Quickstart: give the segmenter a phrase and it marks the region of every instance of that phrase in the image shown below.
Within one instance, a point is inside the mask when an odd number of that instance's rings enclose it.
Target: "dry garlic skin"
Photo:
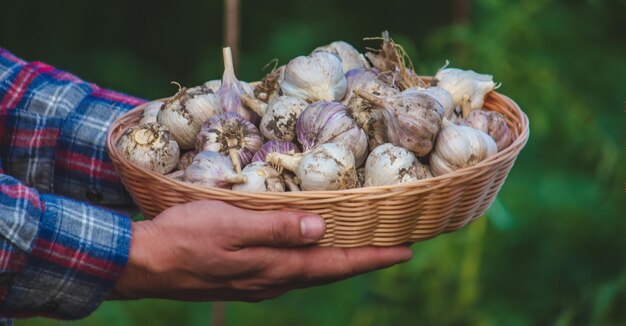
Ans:
[[[365,68],[369,66],[364,56],[356,50],[353,46],[348,43],[344,41],[336,41],[327,45],[316,48],[312,53],[321,52],[327,52],[335,55],[339,57],[342,63],[343,73],[347,72],[353,69],[361,68]]]
[[[420,163],[414,155],[409,151],[401,147],[386,143],[375,148],[368,156],[365,166],[364,187],[390,185],[412,182],[432,176],[428,168]]]
[[[271,101],[270,102],[266,111],[262,118],[259,126],[261,132],[267,139],[292,142],[296,139],[296,124],[299,116],[308,106],[307,102],[299,98],[288,96],[280,96]]]
[[[194,149],[196,136],[203,122],[211,117],[223,113],[219,101],[213,92],[204,85],[187,89],[182,87],[175,96],[165,102],[158,113],[157,122],[169,130],[176,141],[182,149]]]
[[[280,85],[283,94],[300,98],[309,102],[326,101],[338,101],[342,99],[346,92],[347,84],[342,67],[341,60],[336,56],[332,54],[324,52],[318,52],[307,56],[300,56],[293,59],[286,66],[283,80]]]
[[[153,122],[131,127],[125,132],[116,143],[117,150],[127,159],[139,166],[161,174],[165,174],[171,171],[176,165],[178,161],[180,153],[178,145],[169,132],[169,131],[157,123]]]

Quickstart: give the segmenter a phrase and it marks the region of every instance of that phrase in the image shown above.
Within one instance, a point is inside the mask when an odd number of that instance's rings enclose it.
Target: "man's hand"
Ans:
[[[329,283],[409,260],[413,254],[408,247],[391,247],[385,248],[367,247],[346,249],[340,248],[307,246],[321,239],[325,231],[323,219],[310,213],[277,211],[262,213],[245,210],[217,201],[199,201],[167,209],[153,220],[133,223],[133,235],[128,264],[116,285],[113,297],[123,299],[154,298],[164,298],[180,300],[225,300],[260,301],[278,296],[290,290]]]

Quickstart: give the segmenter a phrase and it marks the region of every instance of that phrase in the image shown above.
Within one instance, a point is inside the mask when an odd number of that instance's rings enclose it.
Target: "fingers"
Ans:
[[[267,277],[288,283],[296,283],[302,286],[310,286],[329,283],[360,274],[387,267],[409,260],[412,256],[412,250],[407,247],[399,246],[397,247],[365,247],[345,249],[343,248],[315,247],[300,249],[277,249],[265,248],[265,250],[278,250],[282,251],[274,257],[280,264],[267,264]]]
[[[234,245],[241,248],[252,246],[288,247],[312,244],[318,241],[323,237],[325,230],[325,223],[321,217],[304,212],[294,212],[280,211],[264,213],[256,213],[243,210],[245,215],[239,220],[243,223],[236,228],[237,234],[232,234],[232,241]]]

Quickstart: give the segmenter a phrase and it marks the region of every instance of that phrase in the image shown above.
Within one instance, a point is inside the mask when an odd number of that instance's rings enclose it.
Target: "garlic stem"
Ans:
[[[385,103],[386,104],[383,99],[377,96],[370,94],[359,89],[354,90],[355,95],[356,94],[360,97],[370,102],[375,105],[381,107],[386,107]]]
[[[293,172],[296,172],[301,162],[303,157],[302,153],[291,155],[283,154],[275,152],[270,152],[266,157],[266,162],[268,162],[275,166],[279,166],[280,167],[285,168]]]
[[[234,82],[236,78],[235,76],[233,63],[232,59],[232,55],[230,47],[226,47],[224,48],[223,49],[223,53],[224,71],[222,79],[222,84]]]
[[[244,175],[238,174],[233,174],[235,175],[225,175],[223,179],[228,182],[232,184],[239,184],[244,183],[248,180],[247,179]],[[237,172],[239,173],[241,171]]]
[[[254,98],[251,96],[247,94],[243,94],[241,99],[244,106],[250,109],[260,116],[261,117],[263,117],[268,108],[268,104],[264,102]]]
[[[232,162],[236,172],[239,173],[241,172],[241,165],[237,151],[237,149],[233,148],[231,148],[228,150],[230,158]]]
[[[471,100],[469,95],[468,94],[464,94],[462,98],[462,112],[463,118],[467,118],[468,116],[471,112],[472,111],[471,106]]]

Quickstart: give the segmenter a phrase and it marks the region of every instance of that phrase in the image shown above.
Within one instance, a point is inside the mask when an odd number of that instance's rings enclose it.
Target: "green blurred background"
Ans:
[[[243,81],[260,80],[265,64],[276,57],[281,63],[334,40],[346,40],[362,50],[378,43],[362,39],[386,31],[407,50],[419,74],[432,75],[448,58],[454,66],[493,74],[502,87],[498,90],[515,99],[531,119],[531,137],[488,215],[457,232],[413,245],[414,259],[405,264],[324,287],[298,291],[259,304],[227,303],[225,319],[229,325],[546,325],[626,325],[626,219],[625,130],[626,66],[626,1],[581,0],[575,1],[538,0],[518,1],[485,0],[421,1],[335,1],[241,0],[241,43],[238,74]],[[147,99],[169,96],[175,92],[172,79],[189,86],[220,77],[223,36],[223,3],[217,0],[141,1],[46,1],[22,0],[3,2],[0,18],[0,45],[27,60],[44,61],[99,85]],[[210,325],[213,319],[211,304],[149,300],[134,302],[108,302],[77,325]],[[55,325],[64,323],[45,319],[20,320],[16,325]]]

